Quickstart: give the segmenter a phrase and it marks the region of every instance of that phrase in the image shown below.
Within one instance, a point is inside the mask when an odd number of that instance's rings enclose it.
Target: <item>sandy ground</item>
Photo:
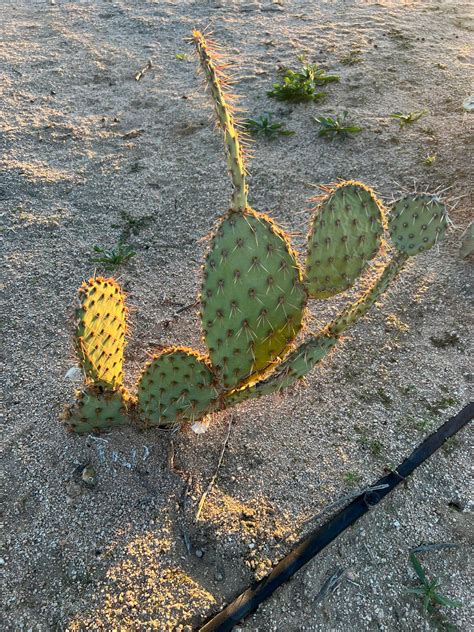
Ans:
[[[4,462],[3,630],[189,630],[267,570],[318,520],[306,522],[329,504],[376,479],[472,397],[469,332],[472,267],[459,256],[459,241],[471,209],[472,118],[461,110],[472,71],[473,21],[468,1],[347,1],[117,0],[4,2],[1,15],[3,78],[1,197],[5,270],[3,292],[6,416]],[[388,296],[350,334],[335,354],[292,392],[237,407],[222,468],[198,523],[194,520],[199,498],[213,475],[229,423],[229,412],[216,416],[207,434],[122,431],[98,438],[67,435],[58,419],[75,386],[63,376],[74,363],[72,340],[75,289],[96,270],[91,260],[94,245],[113,247],[123,236],[139,253],[118,275],[129,295],[133,335],[127,349],[127,380],[132,385],[150,350],[174,342],[203,349],[195,310],[173,317],[175,310],[195,300],[207,232],[227,206],[230,192],[219,135],[215,133],[210,104],[195,73],[196,62],[185,40],[192,28],[209,26],[239,65],[239,92],[250,115],[272,110],[296,135],[254,145],[250,201],[289,229],[300,248],[309,221],[308,202],[318,184],[349,176],[369,183],[387,199],[411,188],[448,189],[454,225],[442,247],[411,262]],[[472,461],[472,428],[468,428],[417,472],[414,477],[318,557],[239,629],[246,632],[398,630],[473,629],[469,547],[474,537],[468,479]],[[279,104],[266,96],[280,66],[295,64],[299,52],[341,76],[341,83],[330,85],[325,103],[293,106]],[[441,593],[464,603],[433,623],[423,614],[419,600],[405,592],[415,579],[407,558],[410,546],[448,542],[457,546],[419,554],[428,575],[439,578]],[[366,129],[351,141],[331,144],[319,139],[311,116],[345,110]],[[401,131],[388,114],[427,108],[431,113]],[[323,324],[347,296],[328,302],[312,302],[315,323]],[[337,592],[317,597],[328,577],[345,571]],[[97,485],[87,488],[79,475],[86,463],[96,468]],[[152,67],[139,82],[133,76],[151,59]],[[433,166],[424,164],[426,155],[437,155]]]

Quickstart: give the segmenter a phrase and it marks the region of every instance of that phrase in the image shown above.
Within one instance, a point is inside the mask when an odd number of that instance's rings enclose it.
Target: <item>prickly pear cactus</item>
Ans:
[[[409,256],[413,256],[427,250],[436,244],[444,235],[447,224],[447,214],[446,207],[437,196],[425,194],[405,196],[396,202],[393,206],[389,224],[391,239],[398,250]]]
[[[75,340],[75,344],[80,362],[89,381],[105,387],[116,388],[122,384],[123,376],[123,361],[125,342],[127,310],[125,304],[123,291],[114,279],[98,277],[83,283],[79,291],[80,305],[76,313],[78,321]]]
[[[66,407],[63,417],[67,428],[72,432],[79,434],[97,433],[114,428],[121,427],[129,424],[128,410],[130,402],[129,396],[125,389],[111,390],[105,390],[98,386],[92,386],[76,393],[76,400],[73,405]]]
[[[379,249],[384,228],[384,207],[371,188],[359,182],[347,181],[339,184],[328,192],[319,203],[308,238],[308,253],[305,272],[306,287],[311,298],[327,298],[344,291],[350,288],[363,271],[369,261],[375,256]]]
[[[193,32],[193,40],[212,95],[219,122],[223,132],[233,190],[231,207],[218,224],[205,260],[201,293],[201,319],[208,355],[204,356],[186,347],[169,348],[156,355],[145,367],[137,385],[137,398],[132,397],[122,386],[127,312],[121,287],[112,279],[94,278],[80,288],[76,346],[86,378],[85,390],[78,392],[75,404],[67,408],[65,416],[67,428],[77,433],[97,432],[140,420],[140,426],[174,428],[182,422],[198,420],[208,414],[252,398],[279,392],[302,378],[333,349],[342,334],[370,309],[397,276],[408,258],[432,247],[443,237],[447,223],[446,207],[437,197],[424,194],[405,197],[394,203],[390,213],[389,228],[395,251],[380,275],[360,297],[342,309],[336,317],[317,333],[310,333],[298,347],[292,349],[295,338],[302,328],[307,298],[328,298],[351,287],[380,248],[386,224],[384,207],[369,187],[354,181],[342,182],[328,191],[320,203],[310,229],[304,279],[288,237],[269,217],[253,210],[248,204],[244,159],[223,72],[224,66],[215,50],[199,32]]]
[[[174,347],[163,351],[152,359],[146,366],[138,382],[137,389],[137,398],[140,415],[147,426],[172,427],[186,420],[194,420],[201,417],[212,408],[212,403],[218,394],[215,384],[216,380],[205,358],[193,350],[182,347]]]

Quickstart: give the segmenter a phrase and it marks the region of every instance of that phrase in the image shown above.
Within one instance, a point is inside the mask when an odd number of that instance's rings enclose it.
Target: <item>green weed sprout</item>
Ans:
[[[244,127],[251,135],[257,137],[262,136],[268,139],[274,139],[280,136],[285,136],[294,135],[294,131],[284,129],[284,124],[281,122],[273,120],[273,115],[270,113],[265,113],[256,118],[249,118],[244,121]]]
[[[92,258],[92,262],[104,264],[107,267],[117,267],[126,263],[137,254],[133,247],[129,245],[120,242],[117,247],[109,249],[103,248],[99,246],[94,246],[94,252],[100,255]]]
[[[418,120],[424,115],[428,114],[428,110],[424,110],[422,111],[418,111],[410,112],[405,114],[400,112],[397,112],[390,114],[390,117],[398,120],[400,127],[401,128]]]
[[[358,473],[351,471],[349,471],[344,475],[344,479],[346,483],[349,487],[353,487],[357,485],[361,481],[361,477]]]
[[[408,593],[414,594],[420,597],[423,601],[423,611],[431,615],[436,613],[440,606],[451,607],[460,607],[462,604],[458,601],[450,599],[441,595],[438,591],[439,583],[437,579],[429,581],[420,562],[414,553],[410,553],[410,562],[420,582],[420,586],[406,589]]]
[[[425,156],[424,160],[424,164],[427,166],[431,166],[435,163],[437,159],[437,155],[436,154],[432,154],[432,155],[429,154]]]
[[[352,124],[347,122],[348,111],[344,111],[343,113],[333,117],[313,117],[314,121],[319,124],[320,128],[318,136],[322,137],[339,138],[343,139],[348,137],[352,134],[360,133],[364,129],[360,126]]]
[[[304,64],[300,70],[286,69],[283,76],[283,83],[274,83],[272,90],[266,94],[278,100],[296,103],[314,101],[324,97],[327,93],[317,90],[317,88],[331,82],[338,82],[340,78],[338,75],[328,75],[325,70],[319,68],[317,64]],[[303,57],[299,56],[300,61],[303,61]]]

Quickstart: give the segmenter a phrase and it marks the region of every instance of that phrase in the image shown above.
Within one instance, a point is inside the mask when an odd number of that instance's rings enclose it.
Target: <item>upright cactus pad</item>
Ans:
[[[439,241],[444,235],[447,224],[447,213],[445,205],[436,196],[424,194],[408,195],[400,199],[393,205],[389,223],[389,229],[392,241],[398,250],[407,255],[412,256],[429,249]]]
[[[182,421],[198,419],[211,409],[212,402],[216,399],[218,392],[215,386],[215,378],[204,357],[192,350],[182,347],[174,347],[163,351],[152,359],[146,366],[138,382],[137,389],[138,406],[141,417],[148,426],[171,427]]]
[[[130,424],[127,413],[130,398],[127,392],[121,388],[115,391],[105,390],[97,386],[92,386],[82,391],[78,391],[75,403],[67,407],[63,416],[66,426],[69,430],[78,434],[95,433]]]
[[[327,298],[350,288],[371,259],[375,256],[380,246],[384,227],[384,210],[382,204],[370,188],[360,182],[348,181],[339,184],[324,197],[317,210],[308,239],[308,253],[305,274],[307,290],[311,298]]]
[[[115,280],[98,277],[84,283],[79,290],[80,305],[77,311],[77,317],[78,321],[75,341],[79,359],[88,379],[95,384],[110,388],[115,388],[121,385],[123,377],[123,360],[125,341],[127,312],[124,300],[124,295],[120,287]]]
[[[306,298],[306,294],[301,282],[301,271],[284,233],[266,216],[247,208],[245,212],[231,212],[222,220],[213,239],[204,267],[204,277],[201,294],[201,313],[204,335],[214,370],[225,388],[232,388],[244,381],[256,372],[264,370],[287,351],[301,327]]]
[[[227,65],[217,51],[217,46],[203,36],[201,32],[194,30],[192,37],[211,95],[219,124],[224,137],[224,141],[227,157],[227,164],[233,185],[232,206],[235,210],[244,211],[247,206],[247,193],[246,174],[243,151],[233,114],[234,110],[232,105],[235,95],[230,95],[225,89],[228,84],[228,78],[225,73]]]

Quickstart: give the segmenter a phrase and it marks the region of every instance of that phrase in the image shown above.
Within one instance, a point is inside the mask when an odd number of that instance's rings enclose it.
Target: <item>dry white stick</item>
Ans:
[[[195,518],[196,523],[200,518],[204,504],[208,495],[211,491],[214,485],[218,475],[218,473],[222,463],[226,447],[230,436],[233,418],[230,414],[227,434],[221,451],[216,470],[201,498],[198,507]]]
[[[139,71],[136,73],[134,77],[136,81],[140,81],[144,74],[152,67],[152,63],[151,60],[148,60],[147,64]]]

